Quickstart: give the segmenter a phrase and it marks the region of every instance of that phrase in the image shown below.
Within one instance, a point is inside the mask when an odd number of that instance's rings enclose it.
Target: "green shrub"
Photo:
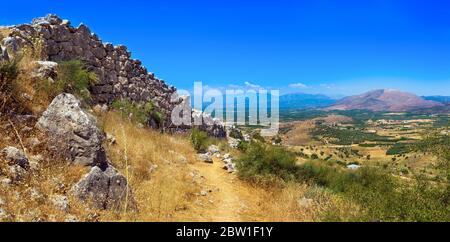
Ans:
[[[191,130],[190,137],[191,142],[193,146],[196,151],[202,153],[207,151],[209,143],[207,133],[203,132],[196,128],[195,128]]]
[[[411,144],[405,143],[395,143],[394,145],[389,148],[386,154],[387,155],[401,155],[409,153],[412,149]]]
[[[232,138],[243,140],[244,138],[242,133],[238,128],[234,127],[232,127],[229,132],[229,136]]]
[[[16,61],[4,61],[0,62],[0,90],[3,90],[3,88],[8,86],[11,83],[18,77],[19,73],[19,69],[18,65]]]
[[[270,145],[258,142],[250,142],[244,154],[237,160],[237,164],[240,177],[250,180],[257,177],[267,180],[271,180],[274,178],[278,178],[286,181],[295,179],[296,169],[297,169],[296,162],[296,158],[295,154],[283,148]]]
[[[129,118],[133,121],[137,123],[145,124],[147,123],[149,118],[154,113],[154,107],[152,103],[153,102],[144,103],[146,104],[132,102],[128,99],[121,99],[113,102],[112,107],[117,110],[120,110],[121,113],[124,117]]]
[[[150,115],[153,120],[159,125],[161,125],[164,121],[164,116],[161,112],[154,110],[149,112],[151,112],[151,114]]]
[[[254,132],[251,137],[253,137],[251,138],[260,142],[265,142],[264,136],[263,138],[260,133],[261,132]]]
[[[364,213],[359,214],[356,220],[363,221],[450,221],[450,208],[449,203],[445,198],[448,191],[444,187],[440,187],[424,182],[424,179],[418,178],[416,183],[406,183],[381,170],[375,168],[365,167],[353,172],[319,163],[320,162],[311,162],[301,166],[297,173],[297,177],[309,182],[325,187],[336,193],[340,193],[345,197],[355,202],[365,209]]]
[[[237,148],[242,151],[244,152],[247,151],[248,148],[250,143],[245,141],[241,140],[238,145]]]
[[[79,60],[71,60],[58,63],[58,77],[55,84],[52,84],[53,91],[59,93],[63,92],[67,92],[72,93],[76,95],[84,100],[91,100],[91,94],[89,90],[91,86],[98,82],[98,78],[95,73],[88,71],[85,67],[84,63]]]
[[[12,62],[6,61],[2,61],[4,62],[0,62],[0,112],[3,112],[3,109],[11,103],[16,95],[17,95],[17,91],[15,87],[17,78],[19,74],[19,70],[17,62],[13,61]]]

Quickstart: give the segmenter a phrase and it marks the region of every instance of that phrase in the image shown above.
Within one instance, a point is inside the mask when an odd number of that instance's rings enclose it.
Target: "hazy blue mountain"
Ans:
[[[334,104],[337,101],[325,95],[317,94],[294,93],[296,94],[288,94],[280,96],[280,109],[302,109],[321,108],[329,106]]]
[[[450,96],[423,96],[422,98],[426,100],[434,101],[442,103],[450,103]]]

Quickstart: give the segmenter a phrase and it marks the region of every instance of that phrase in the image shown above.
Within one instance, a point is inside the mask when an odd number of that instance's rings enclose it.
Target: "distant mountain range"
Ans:
[[[423,96],[422,98],[426,100],[434,101],[446,104],[449,103],[450,103],[450,96]]]
[[[381,89],[379,90],[372,91],[359,95],[351,96],[341,99],[331,106],[326,108],[325,110],[357,110],[384,111],[401,112],[442,107],[446,106],[440,102],[425,99],[414,94],[388,89]]]
[[[280,96],[280,109],[302,109],[321,108],[329,106],[334,104],[337,101],[333,99],[324,95],[316,94],[295,93],[297,94],[288,94]]]
[[[279,98],[280,109],[285,111],[290,110],[318,109],[327,111],[336,110],[363,110],[376,111],[399,112],[413,111],[423,113],[441,113],[450,111],[450,96],[428,96],[420,97],[414,94],[390,89],[381,89],[379,90],[371,91],[360,95],[350,96],[337,100],[322,94],[314,94],[298,93],[281,95]],[[246,110],[250,104],[246,100]],[[271,99],[270,93],[267,100]],[[270,100],[268,106],[270,109]],[[223,105],[227,106],[225,101]],[[209,105],[208,102],[205,106]]]

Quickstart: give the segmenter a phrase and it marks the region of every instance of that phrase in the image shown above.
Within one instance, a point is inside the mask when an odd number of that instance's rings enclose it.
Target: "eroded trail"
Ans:
[[[194,163],[192,168],[195,169],[202,178],[200,183],[203,188],[203,191],[208,191],[207,195],[203,196],[202,200],[207,203],[197,209],[203,220],[215,222],[231,222],[258,221],[261,215],[258,210],[258,208],[261,203],[261,199],[259,191],[237,178],[235,174],[230,174],[226,171],[222,169],[223,163],[220,159],[214,159],[214,164],[209,164],[201,162]]]

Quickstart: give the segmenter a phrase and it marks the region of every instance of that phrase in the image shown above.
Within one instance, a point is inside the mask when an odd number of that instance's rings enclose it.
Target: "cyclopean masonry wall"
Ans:
[[[37,40],[41,40],[42,52],[42,60],[53,61],[57,62],[75,59],[80,59],[86,62],[88,69],[97,74],[99,81],[91,90],[93,101],[99,104],[110,104],[115,100],[125,98],[135,102],[147,102],[152,101],[155,106],[164,116],[166,121],[161,128],[170,129],[178,129],[170,123],[171,111],[179,102],[171,103],[171,97],[177,90],[172,86],[168,86],[164,81],[157,78],[144,67],[140,61],[131,58],[131,54],[124,45],[113,46],[109,43],[105,43],[85,25],[81,24],[77,27],[71,26],[70,22],[51,14],[44,17],[34,19],[31,24],[25,24],[9,27],[11,32],[2,42],[3,49],[15,52],[26,46],[36,47]],[[214,135],[223,134],[224,126],[213,127]]]

